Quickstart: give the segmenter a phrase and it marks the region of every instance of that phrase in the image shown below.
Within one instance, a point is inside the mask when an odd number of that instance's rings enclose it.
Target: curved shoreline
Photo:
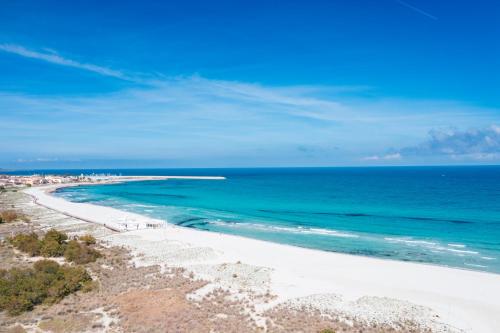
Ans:
[[[287,243],[241,235],[212,230],[202,229],[194,227],[188,227],[192,230],[207,231],[212,233],[216,233],[224,235],[229,235],[268,242],[285,246],[289,246],[331,253],[336,253],[351,256],[369,258],[387,261],[393,261],[411,263],[422,265],[426,265],[434,267],[441,267],[467,271],[481,272],[500,275],[500,272],[496,272],[489,270],[484,270],[473,268],[474,264],[469,267],[464,267],[449,265],[443,263],[406,260],[390,257],[376,256],[338,251]],[[115,176],[116,178],[120,177],[125,179],[116,179],[111,181],[95,183],[67,184],[63,186],[57,186],[53,189],[46,192],[53,193],[62,188],[69,187],[116,184],[131,181],[164,180],[169,178],[190,179],[227,179],[224,177],[170,176]],[[133,210],[122,210],[127,212],[149,218],[150,220],[169,222],[161,217],[155,218]],[[333,230],[338,234],[347,234],[341,237],[360,237],[354,233],[351,236],[350,231],[343,231]],[[398,237],[404,238],[404,236],[387,237],[383,239],[399,241]],[[186,226],[177,223],[170,225],[174,227],[187,228]],[[449,249],[449,251],[467,253],[467,250]],[[90,204],[96,206],[107,207],[120,210],[121,209],[106,205]],[[423,240],[411,240],[407,242],[427,242]],[[459,244],[447,244],[458,247],[466,246]],[[86,222],[95,223],[95,222],[81,218]],[[124,231],[121,230],[109,228],[114,231]],[[78,218],[72,215],[67,216]],[[308,229],[312,231],[317,229]],[[406,240],[402,240],[404,243]],[[496,260],[496,258],[491,259]]]
[[[141,242],[156,242],[160,245],[168,242],[177,242],[194,247],[213,249],[216,255],[208,260],[211,264],[240,262],[260,267],[266,267],[272,270],[270,285],[273,293],[277,294],[280,301],[320,294],[333,294],[342,295],[345,299],[354,300],[364,296],[387,297],[410,302],[428,307],[434,310],[444,322],[468,332],[494,332],[500,325],[497,315],[500,311],[500,299],[495,295],[500,295],[500,275],[424,264],[393,261],[303,248],[229,235],[167,225],[161,229],[151,229],[143,228],[125,233],[137,238],[136,244],[124,241],[119,233],[112,237],[112,241],[134,247],[139,252],[149,250],[140,248]],[[24,191],[36,198],[37,203],[88,222],[103,224],[107,221],[119,224],[124,221],[134,221],[143,225],[155,220],[138,214],[121,211],[114,208],[81,203],[73,203],[50,195],[47,190],[55,190],[58,186],[28,189]],[[194,260],[181,262],[179,266],[190,268]],[[203,258],[199,258],[199,262],[207,262]]]

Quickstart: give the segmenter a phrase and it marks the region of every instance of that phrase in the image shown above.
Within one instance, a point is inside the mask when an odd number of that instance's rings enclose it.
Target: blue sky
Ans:
[[[135,1],[13,1],[0,3],[0,168],[161,167],[288,166],[471,164],[498,164],[500,160],[500,6],[497,1],[432,1],[418,0],[332,1],[185,1],[181,2]]]

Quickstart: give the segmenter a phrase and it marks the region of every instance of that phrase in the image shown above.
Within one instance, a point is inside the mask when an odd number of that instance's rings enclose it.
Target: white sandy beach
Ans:
[[[141,254],[137,262],[143,264],[165,264],[183,267],[197,275],[214,282],[212,286],[220,286],[241,291],[249,289],[264,293],[268,290],[279,297],[271,304],[255,304],[264,308],[283,302],[299,305],[304,304],[311,305],[325,311],[340,311],[367,321],[388,321],[406,318],[419,321],[437,331],[496,332],[500,331],[500,275],[421,264],[371,258],[306,249],[240,237],[167,225],[161,228],[145,228],[149,225],[163,225],[163,221],[111,208],[83,203],[73,203],[49,194],[58,186],[31,187],[24,191],[34,197],[37,203],[91,223],[105,224],[115,229],[123,231],[103,238],[112,244],[129,246],[136,254]]]

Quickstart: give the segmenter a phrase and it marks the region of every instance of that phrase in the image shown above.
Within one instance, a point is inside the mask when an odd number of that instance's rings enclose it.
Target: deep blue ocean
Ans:
[[[362,168],[274,168],[252,169],[191,169],[71,170],[70,173],[108,172],[113,174],[134,175],[209,175],[226,176],[227,180],[179,180],[151,181],[69,188],[58,191],[58,195],[72,201],[110,206],[163,219],[171,223],[186,227],[232,234],[310,248],[375,257],[435,264],[500,273],[500,166],[482,166],[478,167],[384,167]],[[46,169],[46,173],[58,172]]]

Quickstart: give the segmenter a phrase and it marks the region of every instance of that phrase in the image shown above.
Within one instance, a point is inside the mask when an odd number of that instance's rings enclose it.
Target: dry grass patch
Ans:
[[[90,245],[94,245],[96,244],[96,240],[95,237],[89,234],[88,234],[78,237],[78,240],[89,246]]]
[[[38,324],[38,328],[44,331],[55,333],[76,333],[83,332],[87,331],[89,327],[92,327],[93,323],[99,320],[101,318],[96,314],[72,314],[64,316],[59,316],[45,320],[43,320]]]
[[[6,329],[5,333],[26,333],[27,331],[20,325],[15,325]]]
[[[337,318],[334,314],[326,315],[310,308],[304,308],[300,310],[279,306],[266,312],[268,332],[273,333],[286,333],[290,332],[313,333],[404,333],[430,333],[432,332],[420,329],[410,322],[406,323],[402,323],[396,327],[390,327],[387,325],[371,323],[371,324],[360,322],[353,318]]]
[[[0,224],[3,223],[8,223],[16,221],[20,221],[29,222],[29,218],[25,215],[15,210],[11,209],[6,209],[8,210],[4,210],[0,211]]]

